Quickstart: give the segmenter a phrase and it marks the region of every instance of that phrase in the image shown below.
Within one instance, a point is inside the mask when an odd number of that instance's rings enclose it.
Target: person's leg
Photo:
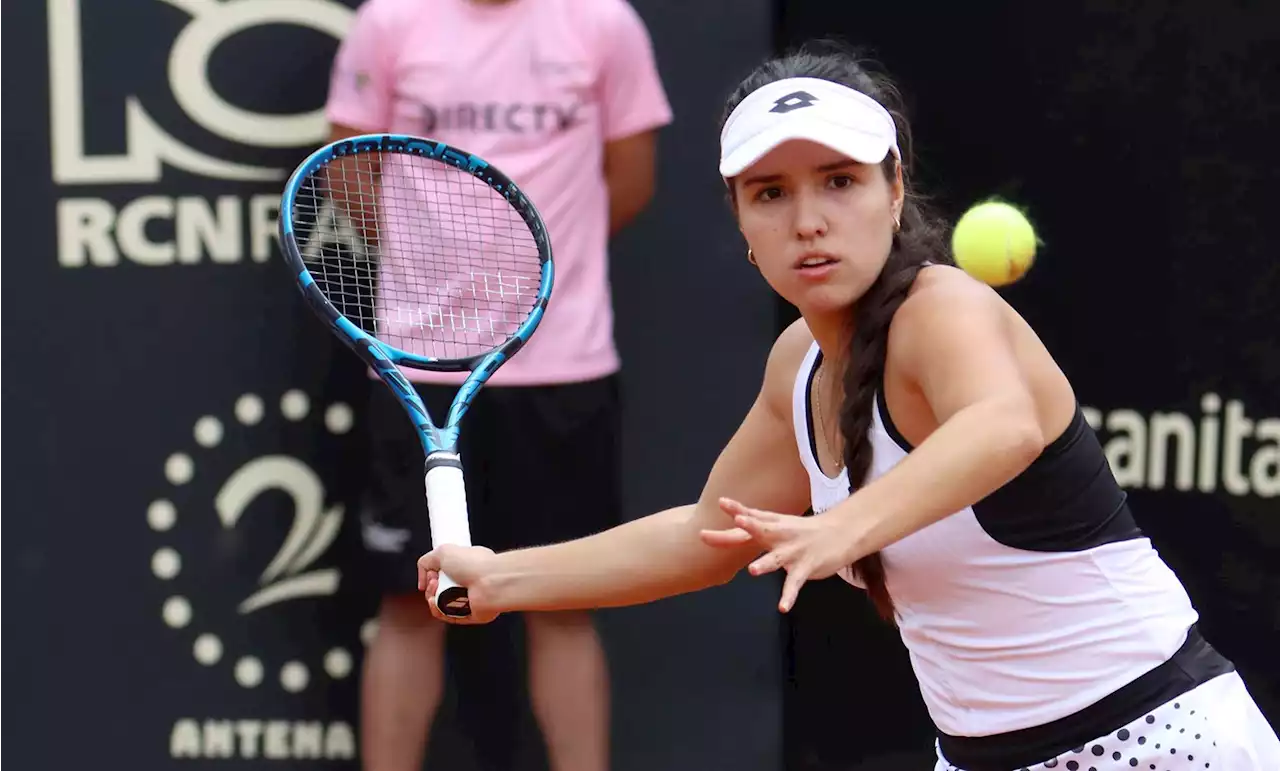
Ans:
[[[604,649],[590,615],[586,613],[543,613],[525,615],[529,661],[529,686],[533,711],[543,734],[551,771],[605,771],[609,765],[609,737],[610,723],[608,669]]]
[[[361,754],[363,771],[421,771],[430,729],[443,694],[445,625],[433,620],[424,598],[416,592],[416,559],[432,547],[423,484],[421,447],[401,406],[380,382],[373,389],[367,419],[370,436],[370,475],[361,517],[362,534],[376,588],[382,595],[377,622],[379,627],[364,656],[361,689]],[[437,393],[440,389],[420,388],[431,411],[447,407],[451,394]]]
[[[361,754],[363,771],[420,771],[431,726],[443,693],[444,625],[431,618],[421,595],[390,595],[383,599],[378,616],[378,632],[366,650],[361,687]]]
[[[620,521],[620,407],[616,378],[586,383],[523,389],[505,389],[501,411],[506,424],[506,445],[494,461],[502,484],[490,492],[502,500],[491,509],[499,513],[520,547],[558,542],[604,530]],[[607,661],[599,634],[589,613],[525,613],[531,704],[546,744],[551,771],[604,771],[609,765],[610,706]]]

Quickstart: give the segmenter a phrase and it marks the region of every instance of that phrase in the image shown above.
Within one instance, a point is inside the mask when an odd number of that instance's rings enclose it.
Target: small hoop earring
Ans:
[[[894,215],[894,231],[895,233],[899,232],[901,228],[900,215]]]
[[[747,252],[747,258],[749,262],[753,265],[757,265],[757,262],[754,256],[752,249],[749,248]]]

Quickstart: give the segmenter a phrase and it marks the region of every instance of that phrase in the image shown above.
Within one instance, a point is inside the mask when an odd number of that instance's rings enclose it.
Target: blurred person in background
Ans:
[[[608,239],[646,207],[655,186],[656,131],[672,119],[645,25],[626,0],[365,0],[335,58],[326,110],[332,141],[360,133],[393,132],[439,139],[482,157],[520,185],[546,220],[554,254],[557,278],[548,311],[532,341],[481,389],[466,419],[460,450],[468,469],[468,498],[474,542],[505,549],[559,542],[598,532],[620,521],[620,396],[607,258]],[[364,771],[419,771],[432,721],[443,696],[445,631],[416,593],[416,558],[431,548],[420,446],[393,396],[375,385],[369,406],[370,476],[362,514],[363,539],[382,595],[376,636],[368,649],[363,671],[361,727]],[[531,704],[545,741],[552,771],[601,771],[608,766],[609,696],[607,662],[591,617],[585,611],[526,616]],[[463,376],[406,370],[433,415],[444,415]]]

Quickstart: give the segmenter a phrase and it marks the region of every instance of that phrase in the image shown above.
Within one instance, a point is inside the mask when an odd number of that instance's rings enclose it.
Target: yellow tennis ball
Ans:
[[[952,234],[952,250],[958,266],[974,277],[989,285],[998,287],[1012,283],[1022,277],[1034,262],[1037,245],[1037,237],[1031,224],[1023,213],[1008,203],[997,201],[988,201],[970,208],[958,221]]]

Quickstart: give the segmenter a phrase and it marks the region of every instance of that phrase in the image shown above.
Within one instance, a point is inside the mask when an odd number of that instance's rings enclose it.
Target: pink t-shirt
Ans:
[[[641,19],[625,0],[512,0],[497,5],[459,0],[365,0],[336,56],[326,111],[329,122],[361,131],[402,133],[438,139],[456,145],[488,161],[518,183],[543,216],[549,232],[556,266],[554,290],[546,313],[531,341],[490,379],[491,384],[526,385],[575,382],[606,376],[620,367],[614,337],[607,254],[609,207],[603,168],[604,143],[654,129],[671,122],[671,110],[657,71],[649,37]],[[404,375],[418,381],[458,383],[464,375],[406,370]]]

